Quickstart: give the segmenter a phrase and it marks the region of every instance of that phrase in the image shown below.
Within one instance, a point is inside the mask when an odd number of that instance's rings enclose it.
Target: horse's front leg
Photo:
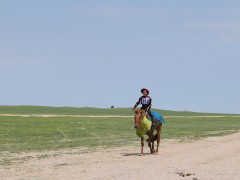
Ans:
[[[152,148],[153,152],[155,152],[154,143],[154,137],[153,135],[152,144]]]
[[[141,137],[141,155],[143,155],[143,151],[144,143],[144,137]]]

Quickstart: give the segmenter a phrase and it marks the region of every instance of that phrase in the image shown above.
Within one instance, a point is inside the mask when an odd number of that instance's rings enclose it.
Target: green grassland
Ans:
[[[133,118],[107,118],[99,117],[93,118],[81,117],[8,117],[0,116],[0,152],[6,151],[11,152],[24,152],[33,151],[54,150],[74,148],[88,148],[95,149],[101,147],[105,147],[105,148],[122,146],[139,145],[139,139],[136,135],[133,126]],[[229,116],[227,117],[196,117],[190,118],[176,117],[172,118],[170,117],[166,118],[166,124],[163,124],[162,139],[175,139],[179,141],[192,140],[198,139],[210,136],[218,136],[232,133],[240,131],[240,117]],[[106,115],[133,115],[132,111],[128,109],[107,109],[85,108],[56,108],[24,106],[18,107],[10,107],[2,106],[0,109],[0,113],[27,114],[69,114]],[[166,111],[166,115],[179,115],[177,112]],[[182,112],[180,115],[186,114],[192,115],[190,112]],[[195,113],[197,114],[206,115],[201,113]]]

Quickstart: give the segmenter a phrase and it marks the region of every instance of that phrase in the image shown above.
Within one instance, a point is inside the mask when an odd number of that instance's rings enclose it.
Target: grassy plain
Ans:
[[[109,148],[107,147],[126,146],[135,144],[139,144],[139,139],[136,135],[133,126],[133,118],[115,118],[97,117],[93,118],[85,117],[20,117],[14,116],[8,117],[4,116],[0,116],[0,152],[24,152],[33,151],[54,150],[74,148],[91,148],[95,149],[100,147]],[[162,139],[174,139],[178,141],[193,140],[211,136],[218,136],[232,133],[240,131],[240,118],[235,115],[228,115],[228,117],[213,117],[218,114],[211,114],[184,112],[168,111],[156,110],[164,115],[171,115],[177,117],[169,117],[165,118],[166,122],[163,126]],[[0,113],[5,114],[9,113],[18,114],[52,114],[107,115],[133,115],[132,111],[126,108],[118,109],[75,108],[65,107],[64,108],[28,106],[14,107],[1,106]],[[195,115],[195,117],[188,118],[187,115]],[[185,118],[176,116],[187,116]],[[209,117],[199,117],[202,116],[211,116]]]

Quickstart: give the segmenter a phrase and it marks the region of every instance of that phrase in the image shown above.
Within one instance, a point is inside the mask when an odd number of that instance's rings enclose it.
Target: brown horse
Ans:
[[[136,133],[140,138],[141,136],[141,153],[143,156],[144,139],[144,135],[147,135],[148,137],[147,142],[148,140],[148,145],[150,149],[151,154],[157,154],[158,152],[160,141],[160,137],[162,125],[162,122],[159,122],[156,127],[151,127],[152,122],[151,121],[146,119],[146,112],[142,109],[136,109],[134,118],[135,122],[134,128],[136,129]],[[157,140],[157,148],[155,151],[154,146],[154,141]],[[156,128],[157,134],[155,135],[153,135],[153,133]]]

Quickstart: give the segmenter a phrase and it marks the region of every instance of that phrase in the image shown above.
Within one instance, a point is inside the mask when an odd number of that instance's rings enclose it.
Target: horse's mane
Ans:
[[[137,114],[141,114],[141,118],[142,117],[147,113],[142,109],[136,109],[135,112],[135,116]]]

